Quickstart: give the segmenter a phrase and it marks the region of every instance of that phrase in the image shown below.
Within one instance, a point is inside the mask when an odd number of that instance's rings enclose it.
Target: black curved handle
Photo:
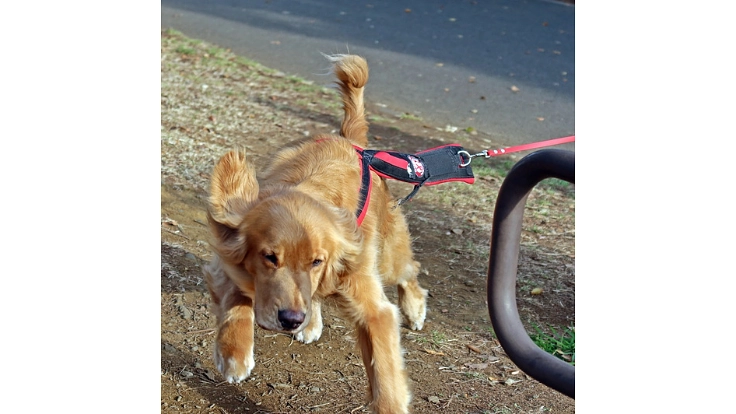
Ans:
[[[533,187],[545,178],[556,178],[574,183],[575,165],[574,152],[560,149],[546,149],[529,154],[521,160],[511,169],[500,188],[494,212],[487,286],[487,293],[489,313],[494,330],[503,349],[514,363],[523,371],[540,382],[572,398],[575,394],[575,370],[573,366],[553,356],[539,348],[530,338],[520,320],[516,300],[516,281],[523,213],[527,198]]]

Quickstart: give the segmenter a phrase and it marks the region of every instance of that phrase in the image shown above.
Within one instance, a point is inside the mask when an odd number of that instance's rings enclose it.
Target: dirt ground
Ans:
[[[255,328],[255,367],[249,379],[238,385],[225,383],[212,362],[215,320],[200,267],[210,259],[205,211],[209,175],[216,160],[231,148],[244,147],[259,166],[264,164],[270,154],[285,143],[304,136],[338,130],[341,114],[337,93],[321,85],[314,85],[248,61],[230,52],[167,30],[162,31],[161,69],[161,411],[165,413],[365,413],[366,376],[352,330],[328,301],[323,308],[325,330],[320,341],[305,346],[286,335]],[[575,413],[575,401],[550,389],[524,374],[509,360],[493,334],[486,304],[486,278],[491,221],[495,198],[506,171],[520,156],[474,160],[475,184],[450,183],[423,189],[404,208],[414,241],[417,259],[422,263],[421,284],[429,290],[427,322],[421,332],[402,328],[402,343],[413,392],[412,410],[416,413]],[[520,257],[517,298],[524,326],[567,327],[575,323],[575,186],[545,181],[532,192],[527,204]],[[463,126],[433,125],[408,113],[368,103],[371,147],[413,152],[456,141],[472,152],[504,146],[491,136]],[[410,186],[399,183],[391,186],[397,196],[408,194]],[[396,290],[388,289],[389,297],[395,302]],[[543,294],[531,295],[534,288],[542,288]]]

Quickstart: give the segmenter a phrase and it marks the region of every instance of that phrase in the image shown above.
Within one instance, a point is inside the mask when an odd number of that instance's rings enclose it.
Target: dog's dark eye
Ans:
[[[278,263],[278,259],[276,255],[271,253],[272,254],[268,254],[264,253],[263,257],[274,265],[277,265]]]
[[[315,259],[312,264],[313,267],[316,267],[320,265],[323,261],[320,259]]]

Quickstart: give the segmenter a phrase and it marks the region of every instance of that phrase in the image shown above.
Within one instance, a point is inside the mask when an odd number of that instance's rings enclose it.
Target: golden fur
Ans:
[[[411,398],[400,345],[399,311],[384,295],[383,285],[397,285],[401,310],[412,329],[422,329],[426,313],[426,291],[418,285],[419,263],[414,260],[407,225],[384,180],[372,172],[373,185],[367,214],[359,227],[354,216],[360,199],[361,171],[354,145],[366,147],[368,124],[364,116],[363,89],[368,77],[368,66],[363,58],[351,55],[328,56],[334,64],[345,112],[339,136],[320,135],[279,151],[258,178],[243,151],[231,151],[216,164],[211,181],[209,220],[213,241],[214,259],[203,269],[217,317],[218,332],[215,347],[215,364],[229,382],[239,382],[249,375],[254,365],[253,350],[253,322],[266,329],[292,333],[300,341],[308,343],[319,339],[322,331],[321,300],[327,296],[334,297],[345,318],[355,325],[359,345],[369,381],[368,397],[374,413],[406,413]]]

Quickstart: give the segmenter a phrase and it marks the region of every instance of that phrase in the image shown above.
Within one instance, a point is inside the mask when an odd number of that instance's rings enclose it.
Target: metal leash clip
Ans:
[[[463,158],[467,158],[467,162],[461,162],[460,167],[465,167],[471,164],[473,158],[477,157],[482,156],[486,158],[489,158],[490,156],[487,150],[474,154],[471,155],[470,153],[464,150],[462,150],[457,153],[461,158],[461,161]]]

